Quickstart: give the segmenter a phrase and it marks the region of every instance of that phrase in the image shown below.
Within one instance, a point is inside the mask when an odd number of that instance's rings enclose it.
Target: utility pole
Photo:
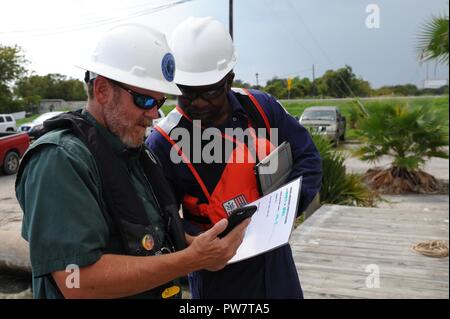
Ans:
[[[312,76],[313,80],[312,85],[312,93],[314,97],[316,94],[315,76],[315,66],[313,63],[312,68]]]
[[[256,78],[256,86],[258,90],[259,88],[259,80],[258,82],[259,73],[257,73],[255,74]]]
[[[229,33],[230,33],[232,40],[233,38],[233,0],[229,0]]]

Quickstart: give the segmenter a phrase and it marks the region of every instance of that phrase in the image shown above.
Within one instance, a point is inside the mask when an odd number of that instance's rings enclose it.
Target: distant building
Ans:
[[[42,99],[40,102],[38,109],[38,113],[44,113],[52,111],[61,110],[65,104],[65,101],[61,99]]]
[[[42,99],[40,102],[38,109],[38,113],[44,113],[54,111],[63,111],[74,110],[82,108],[86,105],[86,101],[66,101],[62,99]]]
[[[436,89],[440,88],[449,84],[448,80],[438,80],[434,79],[436,80],[425,80],[424,83],[424,88],[432,89]]]

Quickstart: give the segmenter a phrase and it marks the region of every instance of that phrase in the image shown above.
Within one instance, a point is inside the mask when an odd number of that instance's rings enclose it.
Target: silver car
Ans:
[[[305,127],[310,129],[314,133],[323,134],[330,138],[334,145],[338,145],[339,141],[343,141],[345,139],[346,123],[346,119],[341,113],[338,107],[334,106],[315,106],[306,108],[300,118],[300,123]]]
[[[39,133],[43,126],[44,121],[63,113],[65,113],[61,111],[56,111],[52,112],[48,112],[41,115],[35,119],[31,122],[20,125],[17,131],[22,132],[27,132],[30,137],[34,139],[38,138],[40,133]]]

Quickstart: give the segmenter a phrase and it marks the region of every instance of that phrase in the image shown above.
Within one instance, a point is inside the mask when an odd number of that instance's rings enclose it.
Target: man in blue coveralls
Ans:
[[[286,141],[290,143],[294,162],[292,172],[288,180],[303,177],[298,213],[303,212],[320,189],[322,174],[320,156],[307,131],[270,95],[256,90],[242,90],[230,89],[234,78],[233,68],[236,61],[232,39],[222,24],[211,18],[191,18],[179,24],[172,36],[171,47],[177,62],[175,80],[182,93],[178,100],[179,104],[157,127],[147,141],[148,145],[160,158],[166,176],[175,188],[178,202],[182,204],[185,227],[193,236],[209,228],[230,212],[231,208],[252,202],[261,196],[254,171],[255,163],[235,163],[229,159],[241,149],[249,148],[249,142],[234,140],[227,137],[225,128],[278,130],[278,140],[272,141],[256,137],[259,145],[272,146]],[[290,246],[286,244],[274,250],[228,266],[217,272],[203,270],[191,273],[189,277],[192,298],[302,298],[303,295]],[[177,139],[174,130],[185,129],[190,133],[192,144],[198,143],[192,133],[200,119],[202,130],[213,127],[219,129],[224,143],[232,143],[232,154],[224,154],[224,162],[194,161],[198,153],[195,149],[189,153],[184,149],[177,148]],[[182,163],[172,161],[173,149],[184,159]],[[206,141],[200,141],[203,150]]]

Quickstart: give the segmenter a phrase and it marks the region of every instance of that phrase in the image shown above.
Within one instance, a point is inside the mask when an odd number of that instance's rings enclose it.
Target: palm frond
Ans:
[[[423,24],[418,35],[418,43],[417,48],[419,52],[419,61],[423,62],[436,59],[439,63],[448,64],[449,62],[449,20],[448,16],[443,15],[441,16],[433,16]]]

